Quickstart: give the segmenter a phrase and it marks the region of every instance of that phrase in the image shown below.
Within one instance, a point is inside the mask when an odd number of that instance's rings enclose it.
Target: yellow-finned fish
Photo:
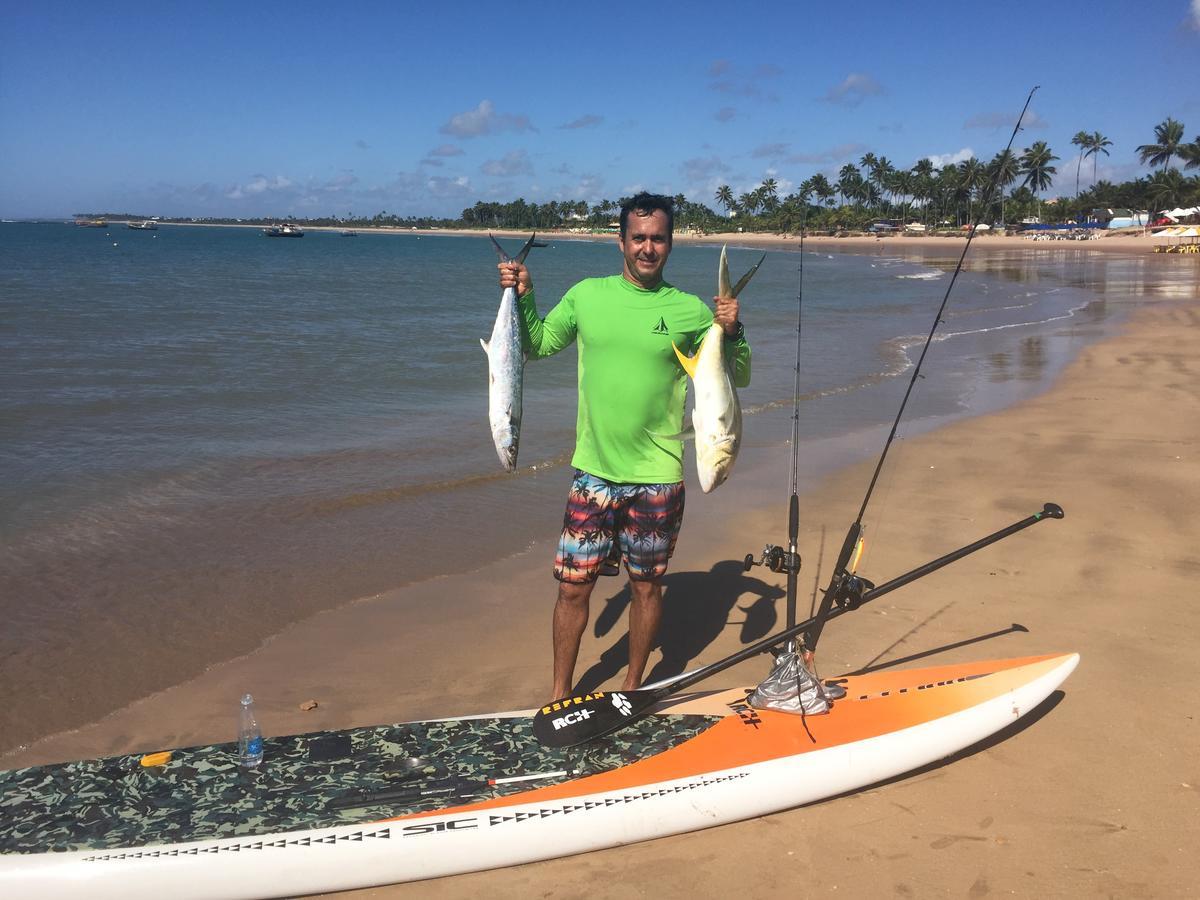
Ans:
[[[731,371],[732,360],[726,360],[724,352],[724,328],[715,321],[707,331],[696,354],[689,358],[673,344],[680,362],[693,381],[694,403],[692,416],[693,430],[679,437],[695,439],[697,472],[702,490],[706,493],[711,492],[728,478],[739,451],[742,428],[741,408]],[[718,296],[735,298],[751,279],[765,259],[765,254],[734,286],[730,285],[726,248],[722,246],[719,266]]]

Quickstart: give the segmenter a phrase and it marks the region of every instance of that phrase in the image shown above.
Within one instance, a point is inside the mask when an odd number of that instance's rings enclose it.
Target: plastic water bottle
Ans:
[[[256,768],[262,763],[264,752],[262,734],[255,716],[252,696],[249,693],[243,696],[240,703],[238,741],[238,759],[241,766],[250,769]]]

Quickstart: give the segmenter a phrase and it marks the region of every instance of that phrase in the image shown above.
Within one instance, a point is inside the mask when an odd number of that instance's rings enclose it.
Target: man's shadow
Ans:
[[[662,651],[662,658],[646,677],[645,682],[651,683],[680,674],[730,624],[741,624],[740,640],[745,645],[769,635],[778,618],[774,601],[787,595],[783,589],[746,575],[741,561],[727,560],[716,563],[709,572],[686,572],[666,575],[663,579],[663,612],[656,647]],[[602,655],[599,660],[580,677],[575,687],[576,693],[593,690],[618,674],[628,663],[628,631]],[[631,594],[627,583],[597,615],[594,628],[596,637],[602,637],[612,630],[630,603]],[[738,605],[739,599],[749,592],[758,596],[748,605]],[[746,616],[739,622],[729,622],[735,606]]]

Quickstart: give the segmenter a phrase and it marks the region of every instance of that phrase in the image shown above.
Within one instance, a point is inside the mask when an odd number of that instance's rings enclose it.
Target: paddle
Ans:
[[[545,746],[559,748],[574,746],[608,735],[644,718],[657,703],[672,695],[754,656],[767,651],[803,633],[823,618],[827,621],[836,618],[965,556],[1045,519],[1062,519],[1064,510],[1056,504],[1046,503],[1042,510],[983,538],[860,594],[855,589],[835,598],[838,605],[824,616],[820,614],[749,646],[727,657],[658,687],[626,691],[598,691],[562,698],[541,708],[533,717],[534,736]]]

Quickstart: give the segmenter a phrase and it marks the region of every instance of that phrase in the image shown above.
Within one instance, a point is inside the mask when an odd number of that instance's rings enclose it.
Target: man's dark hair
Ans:
[[[620,211],[619,223],[620,238],[624,240],[627,229],[627,221],[631,212],[641,215],[646,215],[656,210],[664,212],[667,218],[668,226],[668,236],[673,237],[673,221],[674,217],[673,200],[667,196],[648,193],[643,191],[622,203]]]

